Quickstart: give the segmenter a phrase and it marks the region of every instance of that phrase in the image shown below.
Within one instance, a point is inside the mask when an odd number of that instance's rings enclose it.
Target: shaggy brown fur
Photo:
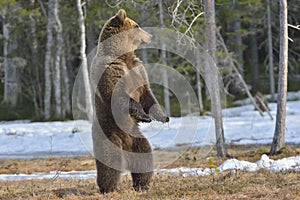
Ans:
[[[141,190],[148,189],[153,169],[153,160],[150,145],[148,141],[139,130],[138,126],[138,122],[149,122],[153,119],[163,122],[168,122],[169,118],[165,116],[150,88],[146,71],[141,61],[134,55],[134,51],[141,42],[149,43],[151,39],[151,35],[139,27],[137,23],[126,17],[126,12],[122,9],[105,24],[99,37],[98,50],[92,64],[92,74],[95,97],[95,118],[93,124],[93,141],[97,170],[97,182],[101,193],[107,193],[115,190],[122,170],[128,170],[132,172],[133,186],[136,190]]]

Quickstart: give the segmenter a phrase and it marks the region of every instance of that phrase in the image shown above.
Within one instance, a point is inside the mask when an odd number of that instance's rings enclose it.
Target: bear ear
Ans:
[[[124,21],[126,17],[126,11],[124,9],[120,9],[116,15],[116,16],[112,18],[111,25],[112,26],[117,27],[124,24]]]
[[[126,11],[124,9],[120,9],[117,14],[117,16],[120,20],[122,22],[125,20],[126,16]]]

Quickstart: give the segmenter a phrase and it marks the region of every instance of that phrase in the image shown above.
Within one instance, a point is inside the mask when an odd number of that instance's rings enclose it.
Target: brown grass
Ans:
[[[95,180],[63,180],[59,179],[53,180],[39,180],[8,182],[0,182],[0,199],[13,199],[17,198],[22,199],[144,199],[234,199],[300,199],[300,174],[297,172],[284,172],[276,173],[262,170],[258,172],[244,172],[240,171],[233,175],[229,172],[222,172],[209,176],[197,177],[191,176],[185,178],[179,175],[155,175],[152,182],[152,186],[150,190],[145,192],[135,192],[130,185],[132,184],[129,176],[123,176],[118,191],[106,195],[102,195],[98,192]]]
[[[94,159],[90,156],[86,156],[84,157],[75,157],[65,158],[53,157],[34,159],[1,159],[0,162],[0,174],[16,173],[17,174],[21,173],[30,174],[33,172],[47,172],[59,170],[59,171],[84,170],[88,170],[95,169]]]
[[[131,179],[129,175],[123,176],[119,186],[118,191],[105,195],[101,195],[98,191],[95,180],[63,180],[58,178],[51,180],[39,180],[4,182],[0,182],[0,199],[144,199],[245,199],[300,199],[300,172],[289,171],[276,173],[265,170],[261,170],[257,172],[231,171],[220,172],[209,176],[197,177],[192,176],[188,177],[183,177],[179,175],[167,175],[155,174],[153,178],[151,190],[144,192],[135,192],[131,186]],[[50,158],[44,159],[36,159],[20,160],[14,159],[0,160],[0,169],[2,173],[23,173],[40,172],[58,170],[62,171],[95,169],[92,157],[56,158]],[[257,161],[261,155],[268,152],[270,148],[268,145],[255,146],[229,146],[229,153],[241,160]],[[181,166],[192,167],[208,167],[209,165],[206,159],[201,159],[197,157],[199,149],[193,148],[186,152],[175,162],[169,165],[168,168]],[[270,158],[277,159],[290,156],[295,156],[300,154],[300,148],[293,146],[288,146],[279,155]],[[216,158],[214,149],[209,156],[213,157],[214,164],[217,168],[225,159]]]

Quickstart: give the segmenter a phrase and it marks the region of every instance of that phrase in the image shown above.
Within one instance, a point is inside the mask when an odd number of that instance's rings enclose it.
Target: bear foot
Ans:
[[[99,189],[99,191],[102,195],[103,194],[109,193],[115,191],[111,189]]]
[[[138,192],[141,191],[149,190],[150,188],[150,186],[148,185],[140,186],[142,185],[134,185],[133,188],[136,189],[134,190]]]

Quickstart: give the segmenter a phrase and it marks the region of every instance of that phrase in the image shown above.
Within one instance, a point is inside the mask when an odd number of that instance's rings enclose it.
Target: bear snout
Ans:
[[[147,32],[143,30],[141,30],[143,32],[141,34],[142,38],[141,36],[142,42],[143,42],[147,44],[150,43],[153,36]]]

